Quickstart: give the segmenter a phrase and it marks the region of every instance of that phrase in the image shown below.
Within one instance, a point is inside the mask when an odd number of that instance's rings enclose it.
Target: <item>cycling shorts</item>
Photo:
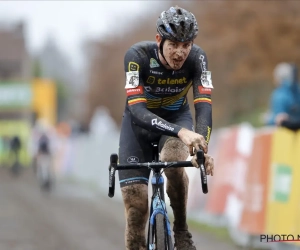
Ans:
[[[119,148],[119,163],[122,164],[135,163],[152,162],[153,152],[153,148],[151,143],[156,142],[158,143],[158,147],[159,153],[164,145],[166,141],[170,136],[163,135],[146,130],[138,126],[132,122],[131,115],[127,109],[124,113],[120,135]],[[120,186],[122,187],[135,184],[143,184],[148,185],[150,170],[146,169],[136,169],[132,170],[118,170],[119,176]],[[173,123],[190,130],[193,130],[193,120],[189,109],[186,109],[182,111],[176,111],[176,114],[166,120],[169,122]]]

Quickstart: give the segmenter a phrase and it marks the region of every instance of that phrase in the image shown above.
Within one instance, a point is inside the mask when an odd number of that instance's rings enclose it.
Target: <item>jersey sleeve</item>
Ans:
[[[172,123],[170,123],[158,116],[153,113],[147,109],[147,100],[144,94],[144,83],[142,79],[143,70],[148,70],[145,66],[146,61],[145,57],[132,48],[130,48],[127,52],[124,59],[125,74],[126,80],[125,88],[127,97],[127,103],[133,122],[139,126],[149,131],[172,136],[178,137],[178,132],[182,127]]]
[[[195,63],[193,82],[193,92],[195,112],[195,119],[196,123],[195,132],[201,134],[205,139],[208,144],[212,130],[212,102],[211,95],[213,87],[211,77],[211,73],[208,69],[208,63],[206,55],[203,51],[196,54]]]

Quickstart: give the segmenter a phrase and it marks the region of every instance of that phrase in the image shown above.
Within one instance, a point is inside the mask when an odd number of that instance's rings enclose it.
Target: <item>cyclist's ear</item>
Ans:
[[[160,34],[157,33],[156,36],[156,42],[158,47],[160,47],[160,44],[162,40],[162,36],[161,38]]]

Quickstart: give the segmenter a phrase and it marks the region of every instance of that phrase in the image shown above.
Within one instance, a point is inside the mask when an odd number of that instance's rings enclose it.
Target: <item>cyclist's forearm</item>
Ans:
[[[212,130],[212,109],[211,104],[208,104],[204,103],[202,104],[197,106],[196,110],[195,108],[196,113],[195,115],[196,125],[195,132],[196,132],[202,135],[205,139],[207,143],[209,142]]]
[[[178,133],[179,131],[182,127],[172,123],[170,123],[148,110],[145,105],[139,104],[135,104],[137,105],[132,105],[129,109],[132,115],[133,122],[137,124],[139,126],[149,131],[171,136],[178,137]]]

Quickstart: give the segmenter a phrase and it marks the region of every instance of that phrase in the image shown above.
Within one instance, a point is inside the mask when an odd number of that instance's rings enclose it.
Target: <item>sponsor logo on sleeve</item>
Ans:
[[[174,131],[174,128],[168,125],[163,123],[162,121],[158,121],[156,117],[155,119],[152,119],[151,124],[152,122],[152,126],[156,125],[158,129],[173,131]]]
[[[127,96],[138,95],[138,94],[142,94],[144,93],[143,88],[142,86],[138,86],[137,88],[131,88],[126,90],[126,92]]]
[[[128,69],[128,71],[139,71],[139,64],[138,64],[134,62],[129,62]]]
[[[201,60],[201,67],[202,71],[206,71],[207,69],[205,60],[205,56],[204,55],[200,55],[199,59]]]
[[[131,72],[126,72],[126,82],[125,89],[136,88],[139,84],[139,72],[137,71],[129,71]]]
[[[207,142],[208,143],[210,139],[211,133],[211,129],[208,125],[207,127],[206,143]]]
[[[199,93],[202,94],[211,94],[211,90],[212,92],[211,88],[206,88],[202,86],[198,86]]]

